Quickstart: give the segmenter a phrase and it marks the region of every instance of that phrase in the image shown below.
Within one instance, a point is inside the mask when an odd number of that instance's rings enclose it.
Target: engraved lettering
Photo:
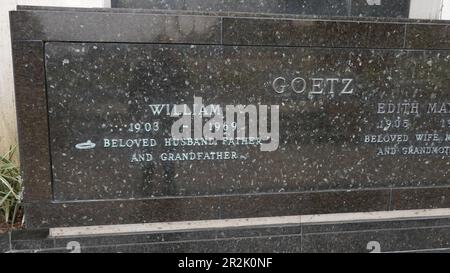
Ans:
[[[275,92],[281,94],[285,92],[285,91],[288,86],[286,83],[286,79],[282,77],[279,77],[274,80],[272,85]]]
[[[342,90],[341,94],[353,94],[354,90],[354,88],[351,89],[349,88],[351,84],[353,81],[353,79],[343,79],[342,81],[345,85],[344,89]]]
[[[307,86],[306,80],[300,77],[296,77],[298,78],[293,79],[291,85],[292,88],[294,92],[299,94],[304,92]],[[299,85],[303,86],[301,87],[303,88],[299,88]]]

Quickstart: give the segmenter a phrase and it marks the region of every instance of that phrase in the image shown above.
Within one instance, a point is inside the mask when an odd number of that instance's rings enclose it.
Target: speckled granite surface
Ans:
[[[238,228],[230,229],[197,230],[157,233],[123,234],[117,235],[49,238],[47,230],[23,231],[13,232],[11,237],[12,252],[23,252],[66,253],[70,252],[93,253],[102,252],[143,253],[253,253],[348,253],[407,252],[446,253],[450,252],[450,220],[446,218],[436,219],[416,219],[397,221],[391,221],[319,224]]]
[[[38,228],[293,215],[440,208],[449,207],[449,105],[450,61],[449,22],[438,21],[303,18],[272,15],[250,17],[238,14],[230,16],[220,12],[201,12],[171,13],[129,10],[38,9],[24,8],[11,14],[16,91],[22,171],[26,189],[24,197],[27,229]],[[201,96],[205,103],[257,105],[277,105],[280,110],[280,141],[277,150],[263,153],[254,145],[174,145],[167,140],[171,122],[170,117],[155,115],[155,108],[182,103],[192,104],[194,96]]]
[[[274,0],[225,0],[112,0],[112,8],[119,8],[147,9],[170,10],[212,11],[223,11],[264,13],[285,14],[321,15],[332,16],[362,16],[385,17],[408,17],[410,0],[382,1],[378,1],[355,0]]]

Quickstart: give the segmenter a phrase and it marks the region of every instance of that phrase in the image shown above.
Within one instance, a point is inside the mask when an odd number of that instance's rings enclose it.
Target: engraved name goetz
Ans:
[[[309,96],[338,95],[351,95],[355,93],[354,80],[353,78],[339,78],[335,77],[331,78],[325,77],[313,77],[309,78],[303,77],[283,77],[282,76],[275,78],[272,82],[272,87],[275,92],[279,94],[283,94],[288,92],[292,92],[296,94],[305,94]]]

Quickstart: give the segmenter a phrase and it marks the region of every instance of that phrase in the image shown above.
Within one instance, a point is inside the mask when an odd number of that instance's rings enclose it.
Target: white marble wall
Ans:
[[[0,9],[0,154],[5,154],[10,145],[16,145],[17,134],[15,114],[14,92],[12,66],[11,49],[8,11],[14,9],[18,0],[1,0]]]
[[[419,19],[441,19],[442,10],[444,2],[448,2],[448,0],[411,0],[410,13],[410,18]],[[392,0],[390,1],[394,1],[396,0]]]
[[[440,19],[446,20],[450,20],[450,0],[445,0],[443,1],[442,18]]]

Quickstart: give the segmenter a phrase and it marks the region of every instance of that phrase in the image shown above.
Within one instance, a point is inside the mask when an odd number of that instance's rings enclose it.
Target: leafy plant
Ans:
[[[11,148],[5,155],[0,158],[0,210],[6,222],[11,224],[12,227],[15,224],[17,215],[20,209],[22,197],[23,188],[23,184],[18,166],[12,161],[13,155],[15,152],[15,148]]]

